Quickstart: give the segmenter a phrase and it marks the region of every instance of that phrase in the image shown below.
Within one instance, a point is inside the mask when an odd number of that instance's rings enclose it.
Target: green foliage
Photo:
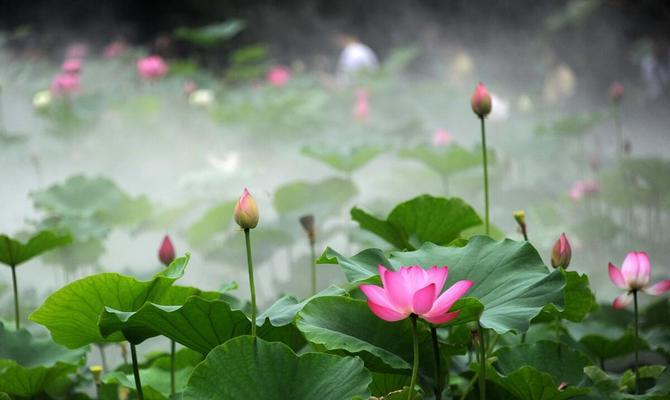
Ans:
[[[423,144],[412,148],[404,148],[400,150],[399,155],[404,158],[412,159],[421,162],[433,170],[441,176],[447,177],[482,165],[482,153],[481,148],[470,150],[464,148],[456,144],[452,144],[447,146],[431,146]],[[488,161],[490,166],[495,162],[495,154],[492,150],[488,150]]]
[[[331,149],[319,147],[303,147],[301,153],[307,156],[323,163],[338,171],[342,172],[349,175],[367,164],[384,151],[383,146],[371,145],[363,145],[340,149]]]
[[[68,234],[59,234],[48,231],[42,231],[33,236],[25,243],[23,243],[6,235],[0,235],[0,262],[11,267],[17,266],[25,262],[38,255],[58,247],[65,246],[71,243],[73,238]]]
[[[235,19],[196,28],[181,27],[176,29],[174,33],[175,38],[185,40],[200,46],[207,47],[213,47],[233,37],[243,30],[247,26],[243,20]]]
[[[340,178],[329,178],[318,182],[296,182],[285,184],[277,189],[274,196],[274,206],[279,214],[296,216],[306,214],[313,214],[319,220],[323,220],[338,213],[344,207],[346,203],[358,193],[357,189],[351,181]]]

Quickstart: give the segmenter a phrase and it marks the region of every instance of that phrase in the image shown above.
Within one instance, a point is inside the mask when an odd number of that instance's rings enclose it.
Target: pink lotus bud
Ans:
[[[435,132],[433,136],[433,145],[436,146],[440,146],[447,145],[452,142],[453,142],[453,137],[449,132],[444,129],[440,128],[438,128]]]
[[[610,97],[611,101],[615,103],[619,103],[622,99],[624,94],[624,86],[620,83],[615,81],[611,84],[610,89]]]
[[[564,269],[567,269],[570,263],[572,253],[570,244],[565,234],[562,233],[552,249],[551,258],[551,265],[555,268],[560,267]]]
[[[370,114],[369,107],[369,95],[367,89],[358,89],[356,92],[356,103],[354,109],[354,115],[356,119],[360,121],[367,120]]]
[[[165,235],[158,252],[158,257],[161,262],[166,266],[170,265],[175,258],[175,249],[168,235]]]
[[[235,206],[234,214],[234,218],[237,224],[243,229],[252,229],[257,226],[259,219],[259,211],[256,202],[247,189],[245,188],[242,195]]]
[[[61,67],[61,71],[64,73],[73,74],[77,74],[81,72],[82,65],[82,61],[79,59],[66,59],[63,63]]]
[[[156,55],[153,55],[142,58],[137,62],[137,66],[138,72],[142,78],[148,80],[152,80],[160,78],[166,74],[168,70],[168,66],[161,57]]]
[[[289,69],[283,66],[275,66],[268,71],[266,78],[269,84],[276,87],[281,87],[285,85],[289,81],[291,77],[291,73]]]
[[[573,200],[579,200],[586,196],[593,196],[598,193],[600,188],[598,182],[594,181],[578,181],[574,183],[569,192],[569,197]]]
[[[78,74],[60,73],[53,80],[50,88],[52,92],[57,95],[64,96],[75,94],[79,91],[80,87],[80,79]]]
[[[460,280],[443,292],[448,273],[448,268],[434,266],[425,270],[419,266],[402,267],[397,271],[389,270],[379,264],[379,273],[384,286],[380,287],[375,285],[361,285],[360,289],[368,299],[368,305],[372,312],[383,320],[392,322],[404,319],[413,314],[432,324],[443,324],[457,317],[459,311],[449,312],[452,305],[466,293],[474,282],[467,280]]]
[[[476,87],[474,92],[471,98],[471,104],[473,112],[481,118],[486,117],[491,111],[492,105],[491,107],[492,102],[491,97],[486,87],[480,82]]]

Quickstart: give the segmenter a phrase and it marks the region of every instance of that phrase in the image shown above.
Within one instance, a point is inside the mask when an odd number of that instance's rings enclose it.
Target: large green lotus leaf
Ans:
[[[179,39],[188,41],[201,46],[208,47],[215,46],[233,37],[246,28],[246,23],[240,19],[232,19],[196,28],[180,27],[175,30],[174,36]]]
[[[203,216],[193,223],[186,232],[186,236],[190,244],[196,247],[200,247],[214,238],[219,234],[224,234],[226,230],[222,228],[227,227],[232,219],[236,202],[231,201],[219,204],[206,211]]]
[[[485,306],[480,321],[484,327],[496,330],[500,334],[510,331],[525,332],[529,326],[529,321],[535,317],[546,304],[553,303],[558,309],[562,309],[565,280],[560,271],[549,272],[538,253],[529,243],[509,240],[497,241],[485,236],[474,236],[464,247],[442,247],[426,242],[420,249],[410,252],[394,252],[388,260],[384,259],[383,254],[377,250],[367,250],[351,258],[347,258],[327,249],[325,255],[319,261],[336,261],[351,282],[372,282],[377,273],[377,264],[392,265],[394,269],[404,266],[419,265],[425,268],[436,265],[449,267],[449,275],[445,287],[465,279],[475,282],[466,296],[476,298]]]
[[[371,382],[371,377],[360,359],[321,353],[308,353],[298,356],[286,345],[279,343],[272,343],[246,336],[242,336],[229,341],[211,351],[206,360],[197,366],[190,378],[183,397],[184,400],[231,400],[244,399],[267,400],[283,399],[300,400],[335,400],[350,399],[356,396],[369,397],[368,386]]]
[[[347,202],[359,192],[356,187],[351,181],[340,178],[329,178],[318,182],[303,182],[299,181],[286,184],[276,190],[274,198],[274,207],[280,215],[293,215],[314,214],[317,220],[322,221],[329,217],[338,213]]]
[[[306,304],[314,298],[326,296],[338,296],[347,295],[347,291],[339,287],[332,285],[316,294],[302,301],[299,300],[292,296],[282,296],[265,311],[258,316],[257,321],[257,325],[261,326],[265,323],[266,319],[274,326],[283,326],[293,323],[298,312],[303,309]]]
[[[362,145],[344,149],[328,149],[312,147],[303,147],[302,154],[319,161],[339,171],[349,174],[364,166],[384,151],[384,147],[373,145]]]
[[[65,247],[55,249],[47,253],[42,257],[42,261],[47,264],[58,265],[69,271],[72,271],[82,267],[96,265],[100,257],[104,254],[105,250],[103,243],[100,239],[90,238],[85,240],[75,242]]]
[[[605,360],[633,353],[636,343],[634,334],[631,330],[614,325],[595,319],[590,319],[578,324],[568,323],[566,326],[571,336],[584,346],[588,353],[598,360]],[[644,339],[639,338],[637,342],[639,349],[647,349],[650,347]]]
[[[144,369],[140,369],[140,379],[142,383],[143,391],[151,390],[157,392],[152,394],[144,393],[145,400],[154,399],[168,399],[171,393],[171,372],[154,366]],[[117,384],[134,391],[136,387],[133,374],[126,374],[121,371],[115,371],[105,375],[103,382],[107,384]],[[188,380],[194,368],[192,366],[175,371],[175,386],[176,392],[182,392],[185,388]]]
[[[461,199],[457,198],[450,199],[423,195],[397,205],[391,212],[385,221],[375,217],[358,208],[352,208],[351,213],[352,219],[358,223],[362,229],[367,230],[379,236],[398,249],[416,249],[426,242],[430,242],[441,245],[446,245],[458,238],[462,231],[480,225],[482,222],[475,210]]]
[[[583,113],[570,115],[562,117],[548,124],[541,124],[535,127],[535,134],[542,136],[543,135],[553,135],[571,137],[579,137],[589,132],[592,128],[606,120],[609,116],[607,112],[597,111],[599,112]]]
[[[47,390],[66,374],[75,372],[78,366],[83,363],[87,348],[69,350],[48,340],[35,340],[27,330],[9,331],[0,323],[0,391],[16,396],[28,397],[40,394]]]
[[[50,295],[41,306],[30,315],[30,320],[43,325],[48,328],[56,342],[70,348],[76,348],[92,343],[123,341],[123,336],[119,333],[113,334],[106,338],[102,336],[98,327],[98,319],[106,307],[129,312],[137,310],[147,302],[161,303],[166,299],[183,296],[185,291],[177,288],[178,295],[170,294],[171,285],[182,276],[189,259],[188,255],[178,258],[167,268],[163,270],[148,281],[139,281],[135,278],[115,273],[103,273],[94,275],[72,282]]]
[[[456,144],[438,147],[434,146],[422,145],[412,148],[402,149],[399,153],[401,157],[406,158],[413,159],[421,162],[442,176],[449,176],[482,165],[482,153],[481,149],[468,150]],[[488,155],[489,163],[495,160],[493,151],[489,150]]]
[[[517,370],[507,375],[502,375],[496,371],[493,367],[487,365],[487,379],[495,383],[514,395],[516,400],[568,400],[577,398],[579,396],[588,394],[591,390],[588,388],[568,387],[561,391],[558,388],[559,383],[555,383],[551,375],[547,373],[541,372],[530,366],[524,366]]]
[[[564,319],[575,322],[580,322],[584,320],[588,314],[597,308],[595,297],[589,286],[589,280],[586,274],[580,274],[575,271],[567,271],[561,270],[566,282],[564,290],[564,305],[563,310],[559,310],[552,304],[547,305],[543,311],[538,317],[534,319],[534,322],[546,322],[557,318]]]
[[[380,397],[401,389],[406,386],[409,386],[411,377],[405,374],[395,374],[372,372],[372,382],[369,386],[372,396]]]
[[[58,247],[67,245],[72,242],[72,237],[68,234],[59,234],[49,231],[42,231],[33,236],[25,243],[23,243],[6,235],[0,235],[0,262],[10,266],[16,266],[25,262],[38,255]]]

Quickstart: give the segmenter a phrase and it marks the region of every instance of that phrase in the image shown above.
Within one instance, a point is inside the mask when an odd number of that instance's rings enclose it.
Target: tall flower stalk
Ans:
[[[176,257],[175,249],[169,236],[165,235],[158,252],[158,258],[165,267],[168,267]],[[176,341],[170,340],[170,372],[171,394],[176,395]]]
[[[134,378],[136,387],[137,397],[138,400],[144,400],[143,392],[142,387],[139,370],[139,366],[136,349],[135,345],[132,343],[130,343],[131,354],[133,370]]]
[[[419,351],[419,344],[417,324],[417,314],[411,314],[410,318],[412,325],[413,349],[413,365],[411,378],[409,388],[407,400],[412,400],[414,396],[413,395],[417,380],[420,360]]]
[[[485,234],[490,234],[489,196],[488,169],[487,152],[485,126],[485,117],[491,112],[492,104],[491,96],[485,86],[480,82],[477,86],[471,98],[471,104],[473,112],[479,117],[481,125],[482,158],[483,164],[484,192],[485,214]]]
[[[250,230],[257,226],[259,218],[259,214],[257,205],[254,199],[245,187],[242,195],[238,201],[234,211],[234,217],[237,224],[243,229],[245,237],[246,252],[248,269],[251,301],[251,333],[252,337],[256,338],[256,312],[257,314],[253,265],[250,235]]]
[[[20,317],[19,300],[17,280],[16,273],[16,265],[10,265],[12,273],[13,293],[14,297],[15,319],[15,325],[17,332],[20,328]]]
[[[479,340],[479,363],[480,368],[478,380],[480,397],[481,400],[486,400],[486,355],[485,336],[485,332],[479,321],[477,323],[477,329]]]
[[[431,337],[433,346],[433,350],[435,365],[435,384],[434,388],[435,396],[436,400],[441,400],[442,398],[443,385],[441,381],[442,374],[441,367],[441,358],[439,346],[439,342],[437,332],[437,327],[431,325]]]
[[[316,262],[315,245],[315,219],[313,215],[305,215],[298,220],[306,233],[308,238],[310,249],[310,261],[311,283],[311,291],[312,295],[316,294],[317,290]]]

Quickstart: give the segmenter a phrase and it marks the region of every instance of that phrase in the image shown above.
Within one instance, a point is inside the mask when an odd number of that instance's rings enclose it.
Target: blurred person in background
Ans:
[[[646,96],[649,100],[654,101],[664,97],[670,97],[670,45],[666,40],[655,42],[652,47],[642,59],[640,63],[641,75],[645,90]]]
[[[338,83],[345,85],[351,84],[356,75],[365,71],[376,71],[379,67],[379,61],[377,56],[373,50],[354,36],[350,34],[338,33],[335,39],[336,43],[341,50],[339,57],[336,76]]]

